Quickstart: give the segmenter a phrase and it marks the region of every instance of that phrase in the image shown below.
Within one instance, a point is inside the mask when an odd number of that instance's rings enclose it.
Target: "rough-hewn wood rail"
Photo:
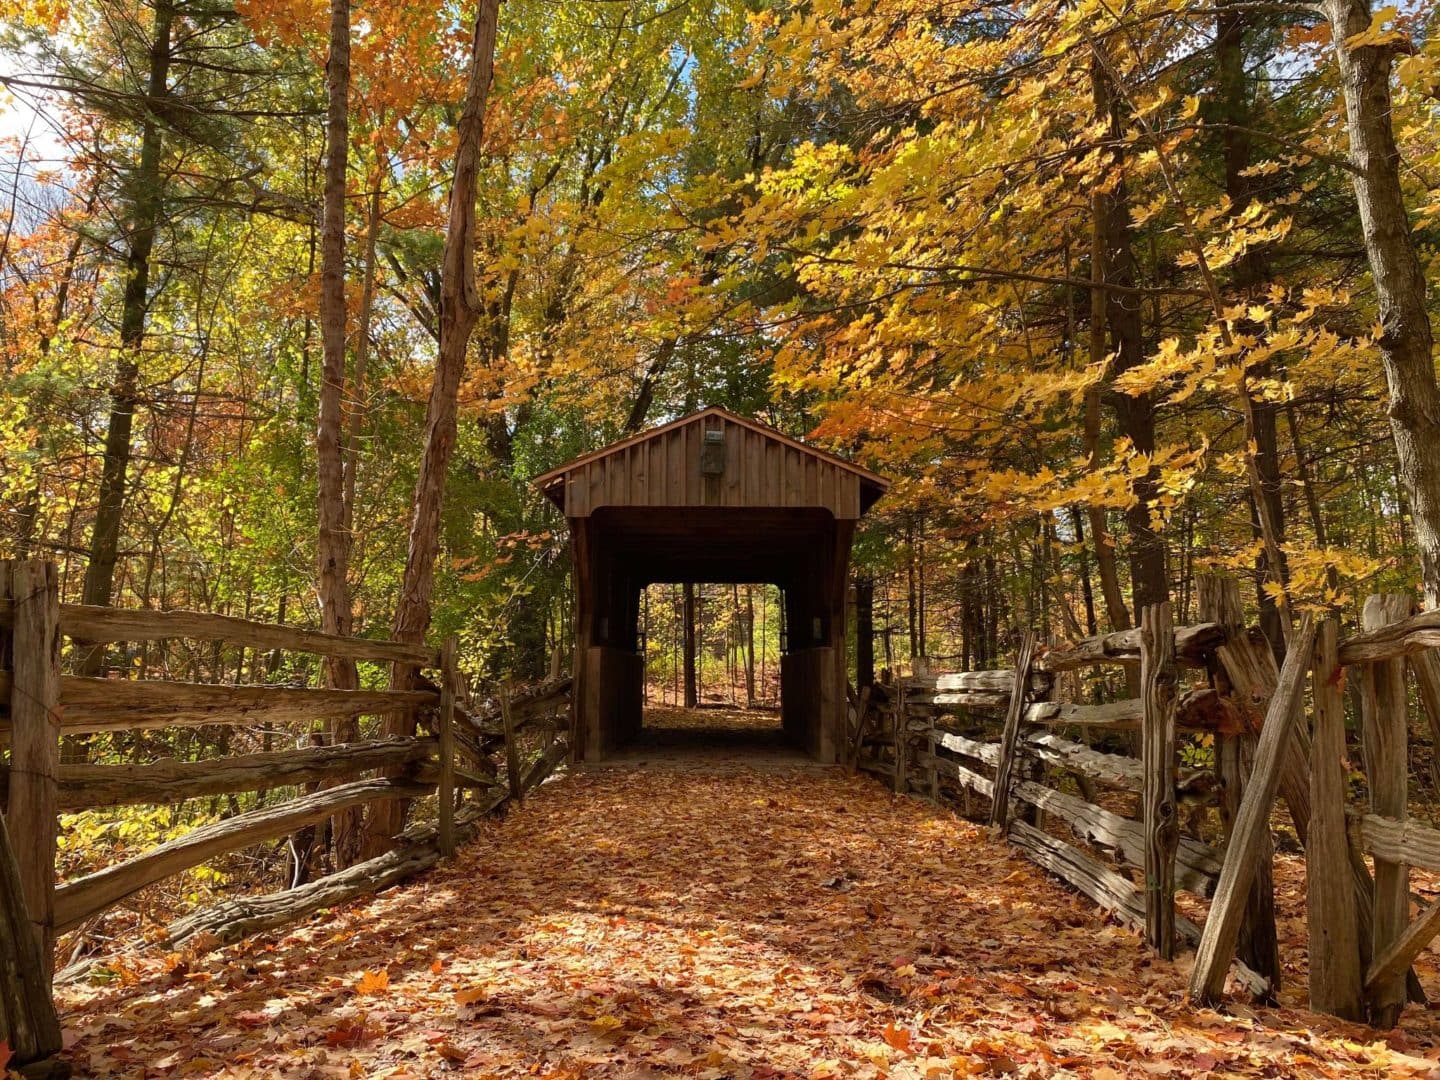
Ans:
[[[1018,828],[1023,848],[1117,912],[1128,913],[1163,954],[1172,949],[1177,929],[1187,941],[1199,940],[1200,930],[1175,916],[1173,894],[1176,887],[1207,897],[1215,890],[1223,864],[1219,854],[1200,840],[1179,834],[1176,806],[1209,802],[1217,785],[1207,770],[1178,768],[1173,732],[1177,729],[1212,732],[1223,724],[1238,723],[1238,713],[1211,686],[1182,696],[1171,673],[1178,666],[1208,670],[1229,634],[1220,622],[1171,629],[1163,608],[1137,629],[1032,652],[1027,641],[1014,669],[920,676],[902,679],[893,689],[891,732],[894,762],[875,756],[859,760],[860,767],[888,776],[902,792],[914,784],[935,798],[945,786],[988,798],[991,823],[1014,837]],[[1102,704],[1056,700],[1057,674],[1083,666],[1139,663],[1147,693],[1141,697]],[[1139,891],[1112,871],[1096,872],[1092,855],[1057,853],[1058,839],[1042,833],[1044,842],[1026,833],[1042,815],[1062,822],[1071,835],[1141,873],[1154,887]],[[1140,758],[1094,749],[1057,731],[1139,731],[1145,754]],[[1097,786],[1145,796],[1145,814],[1129,819],[1098,803]],[[968,714],[974,724],[1005,717],[999,742],[975,738],[947,723],[946,713]],[[1079,795],[1040,779],[1046,769],[1074,778]],[[885,736],[867,736],[863,724],[854,737],[862,747],[883,745]],[[1268,980],[1244,968],[1247,986],[1271,985]]]
[[[1189,990],[1196,1001],[1215,1002],[1231,973],[1258,995],[1274,994],[1280,968],[1272,898],[1270,817],[1276,798],[1283,799],[1306,853],[1311,1007],[1349,1019],[1390,1027],[1408,1000],[1425,1000],[1409,965],[1440,932],[1440,902],[1410,917],[1409,867],[1440,871],[1440,831],[1407,820],[1408,677],[1413,677],[1433,738],[1440,744],[1440,610],[1413,614],[1413,597],[1391,594],[1366,600],[1362,630],[1342,640],[1337,621],[1302,618],[1289,634],[1286,666],[1277,668],[1268,640],[1241,621],[1238,585],[1225,578],[1200,581],[1201,624],[1174,628],[1170,647],[1162,611],[1147,611],[1141,628],[1039,650],[1032,663],[1014,669],[911,677],[859,698],[852,761],[908,792],[990,800],[990,819],[1033,859],[1137,928],[1161,951],[1177,937],[1197,946]],[[1138,698],[1098,703],[1057,700],[1058,674],[1091,664],[1139,664],[1145,691]],[[1369,793],[1368,813],[1349,809],[1343,671],[1359,684],[1361,748]],[[1200,806],[1216,795],[1228,836],[1223,854],[1175,830],[1177,806]],[[1174,731],[1212,734],[1215,741],[1214,768],[1182,770],[1175,759]],[[1169,892],[1173,887],[1212,897],[1203,928],[1175,916]],[[1140,758],[1109,752],[1076,740],[1118,731],[1139,733]],[[1141,876],[1146,888],[1039,824],[1046,820]],[[1133,820],[1096,801],[1105,789],[1144,797]],[[1178,693],[1163,674],[1166,663],[1204,673],[1205,684]],[[1043,777],[1070,777],[1078,794]],[[992,733],[1002,714],[1009,720],[998,742]],[[1314,721],[1304,723],[1308,688]],[[1364,857],[1375,859],[1373,880]]]
[[[255,621],[242,618],[183,610],[124,609],[61,603],[58,608],[60,631],[73,639],[91,644],[121,641],[152,641],[170,639],[218,641],[259,649],[293,651],[364,661],[410,664],[434,669],[440,666],[440,651],[428,645],[332,635],[318,631]],[[0,599],[0,630],[7,630],[13,625],[14,603],[10,598]]]
[[[19,846],[0,843],[0,1039],[8,1039],[19,1063],[43,1059],[60,1045],[49,1002],[49,963],[55,935],[75,928],[148,886],[231,851],[280,838],[346,810],[383,800],[438,795],[436,821],[396,837],[397,850],[269,897],[236,899],[179,920],[166,935],[174,943],[203,931],[227,942],[390,884],[450,853],[482,816],[547,777],[568,754],[564,723],[557,718],[568,702],[569,680],[557,678],[520,698],[504,732],[493,732],[488,715],[470,716],[453,637],[440,647],[348,637],[195,612],[128,611],[59,603],[54,567],[40,561],[0,562],[0,735],[10,743],[10,766],[0,769],[0,793]],[[116,641],[190,639],[436,669],[437,686],[413,691],[337,690],[288,685],[228,685],[154,680],[82,678],[60,674],[62,635],[86,645]],[[60,764],[60,735],[210,724],[303,724],[416,711],[433,734],[245,754],[207,761],[164,760],[124,765]],[[291,787],[299,794],[203,826],[114,865],[57,885],[55,867],[58,812],[157,803]],[[543,723],[550,727],[549,743],[528,766],[516,754],[515,730]],[[511,783],[502,787],[489,755],[500,746],[509,752]]]

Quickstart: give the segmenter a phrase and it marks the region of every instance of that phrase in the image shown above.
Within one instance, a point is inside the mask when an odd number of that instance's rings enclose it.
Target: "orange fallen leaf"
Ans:
[[[357,992],[361,994],[377,994],[388,991],[390,984],[387,968],[376,972],[365,971],[356,985]]]
[[[892,1021],[886,1025],[882,1032],[883,1039],[892,1048],[903,1052],[909,1050],[912,1039],[911,1032],[905,1028],[896,1028]]]
[[[454,998],[457,1005],[467,1006],[487,998],[487,990],[480,985],[457,991]]]

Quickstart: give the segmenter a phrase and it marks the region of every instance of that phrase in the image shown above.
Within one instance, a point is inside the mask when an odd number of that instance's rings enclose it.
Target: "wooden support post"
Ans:
[[[1225,635],[1222,645],[1206,660],[1212,684],[1247,716],[1260,716],[1272,693],[1278,674],[1271,646],[1259,630],[1246,629],[1238,580],[1227,575],[1204,575],[1199,578],[1198,618],[1221,625]],[[1261,841],[1263,850],[1257,854],[1255,876],[1246,903],[1236,953],[1247,967],[1267,979],[1267,996],[1272,999],[1280,988],[1281,968],[1276,924],[1273,879],[1274,844],[1266,835]],[[1252,766],[1256,735],[1249,732],[1218,735],[1215,742],[1215,763],[1220,819],[1228,836],[1233,827]],[[1286,780],[1293,768],[1294,744],[1293,739],[1279,790],[1294,814],[1296,808],[1292,787]],[[1296,825],[1303,841],[1304,825]]]
[[[61,1031],[50,993],[50,958],[42,953],[28,915],[15,858],[4,823],[0,820],[0,1044],[7,1044],[16,1057],[11,1065],[21,1066],[42,1060],[57,1052],[62,1046]],[[0,562],[0,578],[5,577],[5,565]]]
[[[26,906],[48,970],[54,942],[54,901],[60,734],[59,693],[59,598],[56,566],[39,560],[23,560],[10,563],[10,597],[13,601],[11,717],[11,760],[7,820]]]
[[[1403,822],[1407,818],[1408,781],[1408,737],[1405,662],[1399,658],[1365,665],[1361,686],[1363,743],[1371,813]],[[1375,857],[1375,899],[1371,930],[1372,956],[1382,958],[1403,935],[1409,924],[1409,872],[1406,864]],[[1393,1028],[1407,999],[1403,970],[1372,987],[1367,1001],[1371,1024],[1381,1028]],[[1362,614],[1363,629],[1369,633],[1408,617],[1413,600],[1406,594],[1381,594],[1367,597]]]
[[[444,642],[441,653],[441,689],[438,719],[439,776],[437,790],[438,812],[437,839],[441,855],[447,857],[455,854],[455,712],[459,679],[456,667],[457,638],[452,634]]]
[[[524,796],[521,772],[519,750],[517,742],[509,689],[508,684],[502,682],[499,692],[499,697],[504,735],[508,779],[512,800],[523,804]]]
[[[1254,769],[1234,824],[1221,875],[1201,937],[1189,986],[1191,998],[1201,1003],[1214,1003],[1221,997],[1228,968],[1234,956],[1248,896],[1254,879],[1257,854],[1262,849],[1269,829],[1269,816],[1297,718],[1303,708],[1303,688],[1315,633],[1313,618],[1306,614],[1292,636],[1286,660],[1268,708],[1256,750]]]
[[[909,761],[908,746],[905,734],[905,714],[897,710],[895,721],[894,741],[895,759],[895,768],[893,780],[893,789],[895,793],[902,794],[908,790],[908,779]]]
[[[927,748],[929,763],[929,796],[932,803],[938,805],[940,800],[940,771],[936,765],[937,757],[937,744],[933,717],[927,732]]]
[[[1145,832],[1146,939],[1163,959],[1173,959],[1175,948],[1175,863],[1179,840],[1179,829],[1175,799],[1176,757],[1176,707],[1178,676],[1175,658],[1174,628],[1169,602],[1147,606],[1141,613],[1142,762],[1144,767],[1142,801]]]
[[[1359,925],[1345,820],[1345,798],[1348,771],[1345,758],[1344,705],[1340,684],[1343,673],[1338,660],[1338,624],[1334,619],[1326,619],[1317,630],[1312,673],[1313,722],[1310,773],[1311,807],[1309,842],[1306,852],[1307,911],[1309,934],[1309,992],[1311,1009],[1353,1021],[1363,1020]]]
[[[907,706],[904,688],[905,684],[903,680],[898,683],[893,716],[893,744],[895,760],[894,764],[893,789],[897,793],[905,791],[905,775],[906,765],[903,733]]]
[[[1021,721],[1023,716],[1035,646],[1035,635],[1027,631],[1022,638],[1014,672],[1011,694],[1003,729],[990,816],[990,824],[1003,831],[1008,825],[1010,793],[1013,781],[1014,765]]]
[[[870,699],[873,687],[867,685],[861,689],[858,699],[856,726],[851,744],[847,749],[847,763],[852,774],[856,772],[859,755],[862,747],[868,723],[870,708]]]

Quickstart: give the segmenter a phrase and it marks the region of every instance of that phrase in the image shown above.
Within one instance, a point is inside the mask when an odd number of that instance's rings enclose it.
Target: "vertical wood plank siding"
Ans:
[[[588,517],[602,506],[783,507],[828,509],[838,520],[856,520],[861,515],[861,474],[817,454],[813,454],[721,416],[701,414],[692,421],[602,456],[580,461],[562,476],[566,517]],[[726,439],[725,470],[719,477],[701,474],[701,450],[705,430],[722,430]]]

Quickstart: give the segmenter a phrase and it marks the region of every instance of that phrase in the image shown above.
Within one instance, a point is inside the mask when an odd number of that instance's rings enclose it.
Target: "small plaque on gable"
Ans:
[[[704,431],[701,452],[700,469],[703,476],[718,476],[724,473],[726,461],[726,444],[723,430],[714,429]]]

